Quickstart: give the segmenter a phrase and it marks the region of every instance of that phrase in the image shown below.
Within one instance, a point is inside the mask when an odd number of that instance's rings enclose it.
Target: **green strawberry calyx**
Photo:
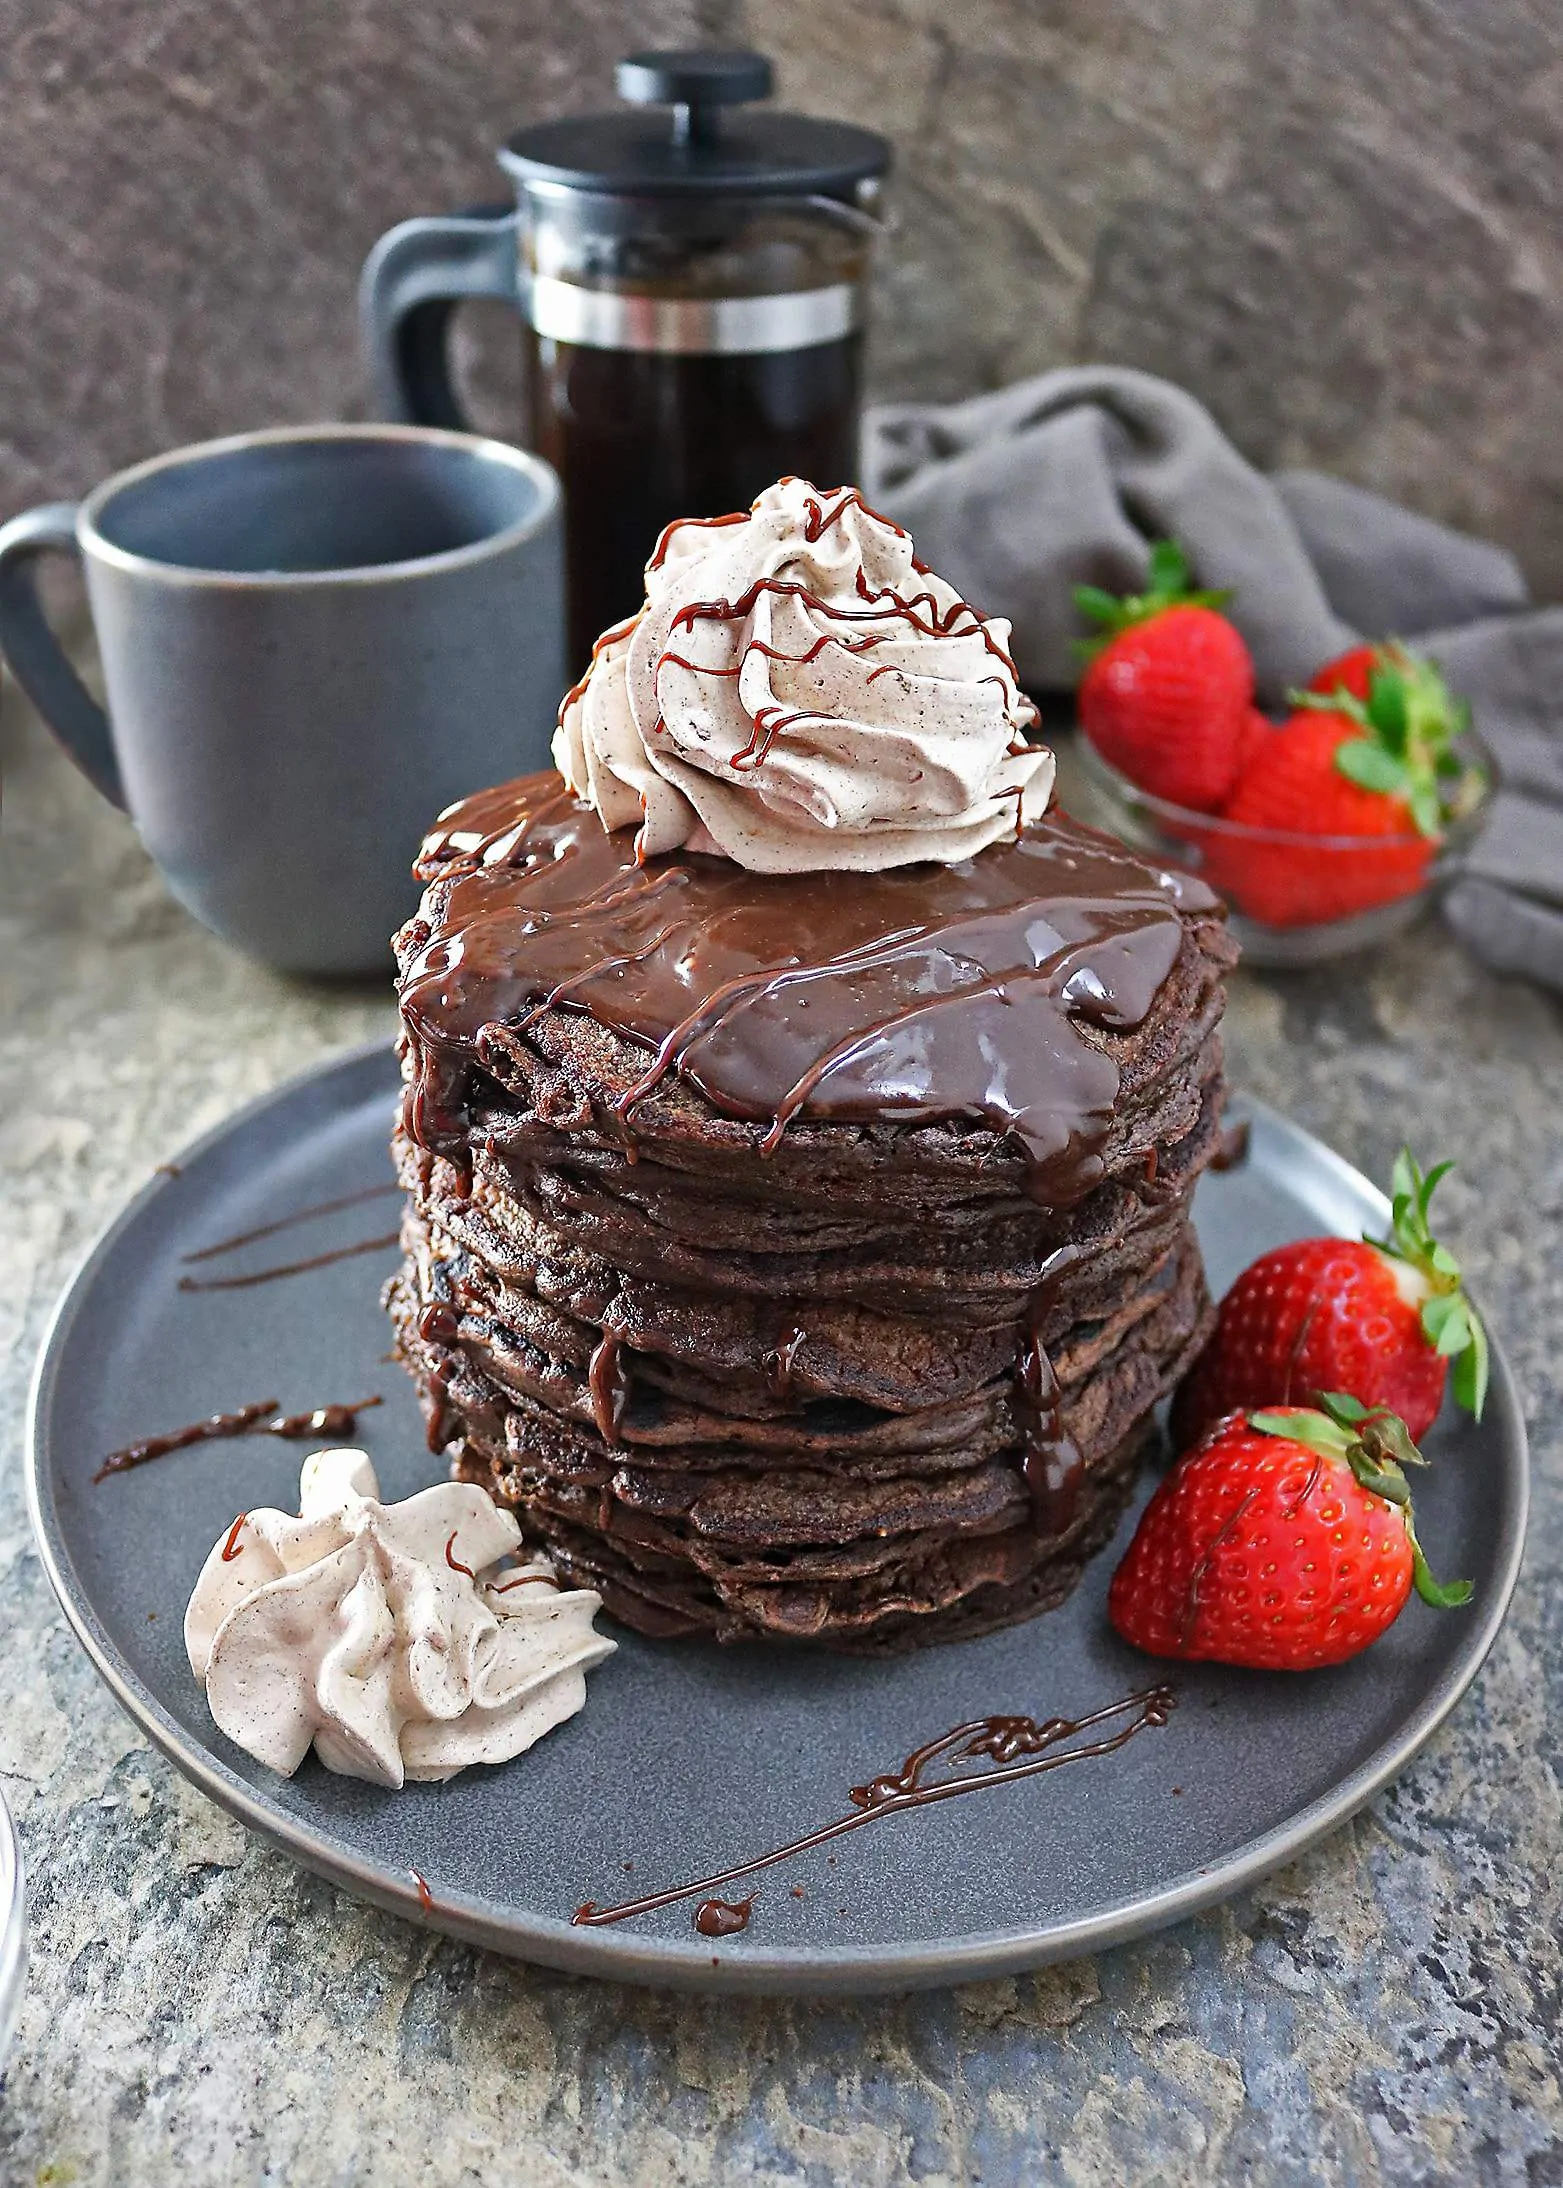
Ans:
[[[1478,804],[1487,786],[1484,769],[1456,749],[1470,725],[1469,707],[1453,695],[1435,663],[1414,655],[1397,640],[1375,648],[1366,701],[1341,684],[1330,692],[1294,691],[1287,695],[1295,708],[1345,716],[1361,733],[1342,742],[1334,753],[1335,770],[1362,789],[1398,797],[1408,808],[1419,834],[1439,841],[1450,824]]]
[[[1490,1349],[1485,1330],[1464,1290],[1461,1267],[1451,1252],[1432,1235],[1429,1212],[1432,1195],[1454,1165],[1448,1161],[1435,1165],[1425,1176],[1406,1146],[1395,1157],[1391,1181],[1392,1221],[1388,1238],[1365,1237],[1366,1244],[1416,1270],[1429,1289],[1419,1311],[1422,1332],[1438,1354],[1451,1362],[1451,1382],[1456,1403],[1480,1420],[1490,1379]]]
[[[1083,617],[1099,627],[1095,636],[1076,641],[1076,651],[1088,660],[1125,631],[1174,607],[1197,606],[1219,609],[1232,597],[1229,590],[1196,589],[1191,586],[1191,569],[1185,550],[1175,540],[1164,540],[1150,546],[1147,590],[1141,594],[1118,596],[1093,585],[1077,585],[1073,590],[1074,604]]]
[[[1261,1433],[1289,1440],[1348,1467],[1360,1487],[1399,1509],[1412,1555],[1414,1586],[1423,1601],[1436,1608],[1457,1608],[1472,1599],[1471,1582],[1438,1583],[1430,1570],[1415,1531],[1410,1488],[1404,1468],[1427,1464],[1400,1417],[1387,1408],[1370,1409],[1348,1393],[1316,1393],[1316,1407],[1251,1413],[1248,1425]]]

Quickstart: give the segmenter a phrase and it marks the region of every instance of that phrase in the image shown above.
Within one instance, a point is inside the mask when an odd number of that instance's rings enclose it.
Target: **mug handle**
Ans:
[[[30,510],[0,526],[0,647],[21,686],[71,758],[106,799],[125,810],[126,800],[107,716],[91,696],[48,625],[39,597],[32,565],[43,552],[62,552],[81,560],[76,531],[77,504],[57,502]]]
[[[519,303],[519,212],[513,207],[484,206],[457,216],[410,219],[387,233],[372,248],[362,270],[359,290],[361,342],[372,376],[377,410],[385,419],[471,431],[452,388],[447,351],[448,327],[459,300],[484,297]]]

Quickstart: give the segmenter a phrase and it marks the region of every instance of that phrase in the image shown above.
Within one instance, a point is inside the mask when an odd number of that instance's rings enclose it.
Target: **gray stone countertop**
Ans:
[[[291,984],[249,965],[198,930],[168,898],[126,822],[100,805],[7,694],[0,921],[0,1774],[31,1868],[33,1971],[16,2047],[0,2090],[0,2180],[7,2184],[489,2184],[1042,2184],[1563,2183],[1559,2034],[1563,1872],[1557,1768],[1563,1617],[1552,1589],[1563,1552],[1563,1239],[1563,1013],[1540,992],[1487,978],[1434,926],[1365,965],[1235,982],[1229,1021],[1233,1076],[1382,1178],[1399,1139],[1461,1159],[1440,1206],[1518,1370],[1534,1443],[1536,1495],[1527,1570],[1496,1653],[1450,1724],[1399,1783],[1319,1850],[1234,1903],[1147,1942],[1018,1979],[867,2003],[693,2001],[533,1971],[400,1924],[295,1869],[200,1797],[123,1718],[72,1638],[31,1549],[20,1476],[25,1390],[45,1319],[79,1252],[116,1205],[176,1146],[304,1063],[391,1026],[388,998]]]

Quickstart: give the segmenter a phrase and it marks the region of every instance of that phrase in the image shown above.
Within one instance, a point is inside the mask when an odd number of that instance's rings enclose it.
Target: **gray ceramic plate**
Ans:
[[[395,1256],[382,1250],[247,1290],[181,1294],[182,1256],[278,1215],[385,1181],[395,1066],[382,1050],[346,1056],[240,1114],[146,1186],[93,1249],[60,1306],[39,1364],[32,1409],[29,1483],[40,1550],[67,1615],[116,1697],[194,1783],[311,1868],[408,1918],[560,1968],[634,1980],[749,1991],[871,1990],[971,1979],[1095,1949],[1163,1925],[1234,1892],[1332,1829],[1403,1767],[1456,1703],[1494,1640],[1518,1569],[1526,1508],[1526,1445],[1512,1381],[1500,1352],[1482,1428],[1446,1417],[1431,1438],[1438,1465],[1418,1490],[1420,1529],[1441,1570],[1475,1580],[1474,1606],[1439,1616],[1414,1602],[1384,1642],[1356,1664],[1299,1679],[1174,1666],[1178,1709],[1113,1756],[893,1816],[765,1873],[750,1928],[716,1944],[695,1933],[688,1903],[609,1929],[571,1927],[570,1912],[715,1872],[848,1812],[847,1792],[951,1727],[995,1712],[1077,1716],[1145,1685],[1158,1669],[1116,1641],[1103,1614],[1111,1551],[1058,1613],[1001,1635],[885,1663],[621,1639],[620,1652],[592,1676],[586,1711],[512,1765],[393,1795],[306,1766],[281,1782],[216,1733],[182,1653],[181,1614],[200,1561],[244,1506],[295,1506],[301,1447],[260,1438],[199,1446],[93,1487],[98,1459],[133,1437],[269,1396],[293,1410],[384,1393],[360,1426],[387,1495],[406,1495],[434,1474],[410,1390],[392,1365],[376,1293]],[[1302,1131],[1258,1111],[1247,1165],[1202,1182],[1196,1215],[1217,1290],[1255,1253],[1289,1237],[1382,1223],[1384,1202],[1358,1175]],[[395,1201],[372,1199],[196,1268],[207,1275],[295,1259],[394,1228]]]

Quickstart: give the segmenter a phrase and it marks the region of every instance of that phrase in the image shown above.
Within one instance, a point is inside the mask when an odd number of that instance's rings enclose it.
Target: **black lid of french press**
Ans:
[[[692,50],[638,53],[618,63],[617,89],[638,110],[553,120],[521,130],[502,148],[501,161],[516,180],[609,194],[671,196],[698,194],[840,195],[887,171],[892,153],[886,139],[855,126],[777,111],[749,111],[751,103],[770,95],[772,64],[755,52]]]

